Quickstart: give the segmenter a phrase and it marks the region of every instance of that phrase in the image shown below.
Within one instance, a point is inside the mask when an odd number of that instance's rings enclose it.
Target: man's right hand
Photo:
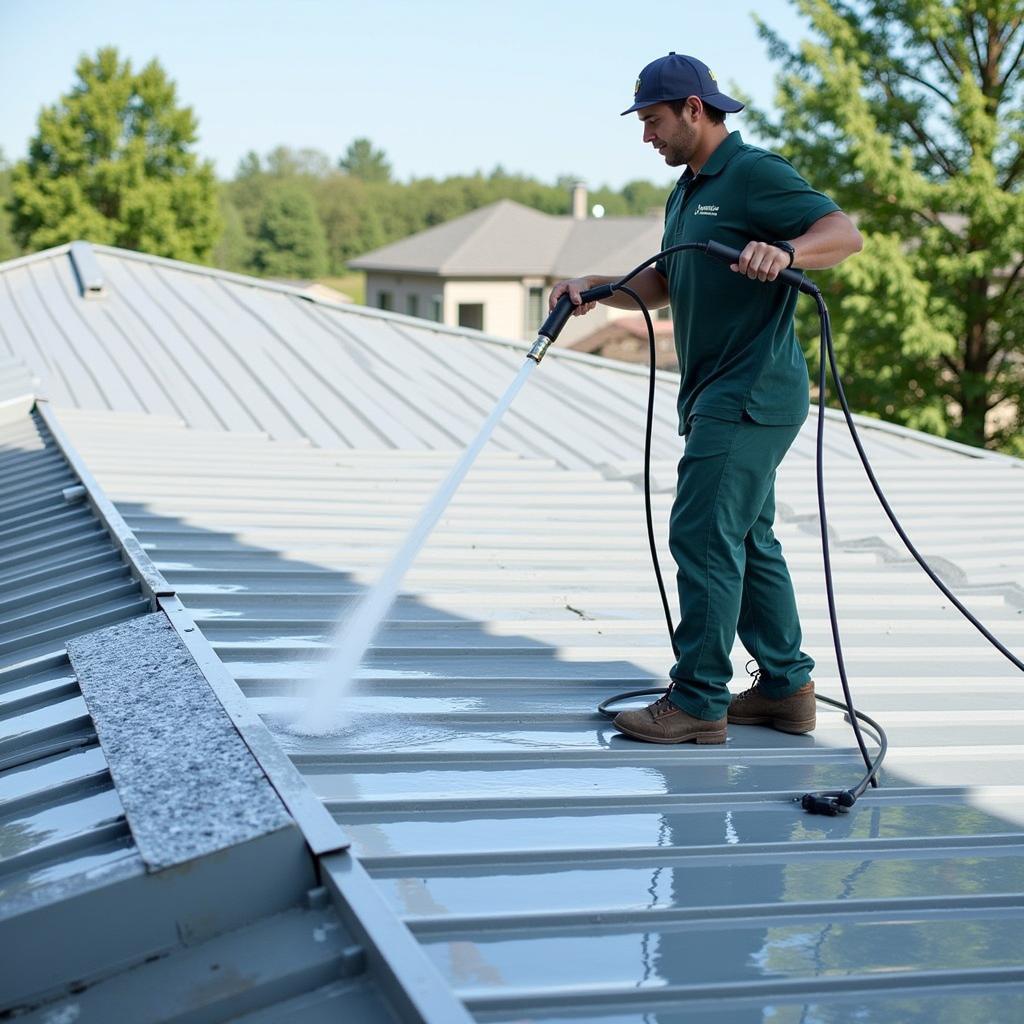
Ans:
[[[593,309],[597,304],[596,302],[581,303],[580,293],[606,280],[596,276],[585,276],[559,282],[553,288],[549,297],[549,312],[553,309],[563,295],[567,293],[575,307],[571,315],[576,316],[584,315]]]

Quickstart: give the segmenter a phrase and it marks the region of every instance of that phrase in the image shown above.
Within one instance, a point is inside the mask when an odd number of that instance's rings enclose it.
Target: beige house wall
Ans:
[[[391,311],[403,314],[410,314],[409,297],[415,295],[417,303],[416,312],[412,314],[428,320],[432,318],[432,303],[435,298],[443,304],[444,280],[434,275],[403,274],[399,275],[369,271],[366,275],[365,298],[366,305],[375,308],[381,308],[380,298],[381,292],[389,294],[392,298]]]
[[[527,292],[521,280],[488,280],[448,279],[444,287],[444,323],[451,326],[459,326],[458,309],[460,304],[483,304],[483,332],[507,338],[522,338],[524,329],[526,296]]]

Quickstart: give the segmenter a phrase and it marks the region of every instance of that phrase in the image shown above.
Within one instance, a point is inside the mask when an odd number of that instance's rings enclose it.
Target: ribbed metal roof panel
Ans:
[[[179,419],[191,427],[268,434],[274,439],[362,449],[449,450],[465,446],[523,361],[526,346],[375,310],[312,300],[292,289],[217,271],[101,246],[93,247],[104,276],[106,298],[82,300],[67,246],[0,265],[0,315],[9,349],[40,377],[42,392],[58,404],[86,409],[138,412]],[[556,349],[495,432],[493,448],[531,457],[552,458],[569,469],[623,465],[625,473],[636,473],[635,453],[646,401],[642,370]],[[667,462],[677,457],[675,394],[677,377],[663,373],[658,386],[655,457]],[[868,431],[868,451],[906,460],[916,445],[877,431]],[[829,445],[837,456],[852,457],[850,444],[839,435]],[[802,455],[813,451],[810,434],[796,446]]]
[[[149,608],[106,534],[84,504],[66,501],[62,492],[78,483],[27,401],[5,406],[0,423],[0,482],[3,523],[0,533],[0,904],[6,914],[39,902],[62,898],[114,875],[141,871],[140,862],[64,646],[65,638],[140,614]],[[14,376],[23,384],[29,383],[23,372]]]
[[[320,451],[167,428],[138,441],[109,416],[62,415],[95,472],[237,680],[354,843],[354,849],[456,991],[481,1020],[761,1021],[766,1005],[783,1019],[906,1021],[935,1011],[936,986],[965,1019],[995,1019],[1020,1007],[1024,871],[1024,686],[915,570],[855,531],[860,517],[837,512],[834,561],[854,696],[887,727],[892,745],[883,787],[841,819],[808,818],[790,800],[803,791],[847,785],[858,775],[859,758],[841,714],[822,712],[814,736],[790,737],[755,728],[734,728],[724,749],[650,748],[618,736],[592,709],[610,693],[664,680],[667,647],[643,541],[641,497],[623,481],[493,451],[473,470],[420,559],[346,698],[353,725],[338,735],[308,740],[289,731],[307,680],[315,675],[337,614],[365,594],[455,453]],[[906,514],[924,525],[953,478],[959,492],[1017,493],[1018,468],[876,431],[878,464],[897,481]],[[806,445],[780,480],[780,537],[793,570],[820,692],[839,694],[824,601]],[[1010,646],[1024,647],[1024,616],[1010,589],[993,586],[970,593],[970,603]],[[946,501],[937,545],[973,523],[969,502]],[[855,480],[849,445],[833,437],[830,479]],[[620,391],[641,403],[643,379],[621,375]],[[618,472],[637,468],[626,441]],[[671,498],[655,497],[656,517],[663,522]],[[560,361],[544,363],[529,387]]]
[[[83,488],[28,397],[0,407],[0,487],[4,516],[0,534],[0,932],[4,953],[0,970],[0,1015],[12,1012],[25,1021],[130,1021],[323,1020],[354,1014],[362,1021],[386,1024],[394,1019],[374,978],[367,975],[364,954],[323,892],[307,906],[294,905],[317,880],[307,853],[304,874],[293,849],[305,850],[294,826],[282,828],[258,849],[269,872],[287,862],[290,873],[262,879],[251,862],[253,842],[218,849],[217,856],[193,859],[181,870],[147,874],[65,645],[104,626],[147,615],[151,608],[104,527],[84,499]],[[105,740],[130,759],[143,756],[146,740],[109,729]],[[179,808],[174,822],[179,843],[189,827],[189,812]],[[94,665],[103,665],[103,648],[94,652]]]
[[[69,405],[135,414],[67,413],[77,443],[239,684],[354,843],[354,848],[455,990],[482,1020],[728,1020],[847,1019],[894,1022],[934,1015],[937,995],[963,1019],[1013,1019],[1021,999],[1024,750],[1019,741],[1024,702],[1019,677],[984,646],[869,517],[851,444],[830,416],[826,436],[841,613],[856,696],[885,723],[893,744],[883,788],[840,819],[807,818],[788,802],[794,793],[852,782],[860,763],[841,715],[825,713],[813,738],[736,728],[724,750],[649,749],[618,736],[592,709],[607,694],[664,679],[667,646],[646,562],[636,481],[645,390],[643,372],[553,351],[522,394],[417,564],[346,700],[355,724],[342,734],[310,741],[288,727],[339,614],[365,594],[432,488],[522,363],[523,347],[388,314],[311,302],[283,289],[208,270],[96,247],[106,298],[77,300],[65,248],[0,267],[0,305],[10,347]],[[1019,465],[890,427],[865,425],[866,445],[905,516],[973,607],[1012,647],[1024,640],[1014,552]],[[811,422],[780,477],[780,535],[796,577],[807,644],[819,659],[818,688],[835,695],[813,507]],[[674,480],[674,378],[659,382],[655,514],[664,521]],[[991,536],[962,540],[977,520],[973,492],[986,495]]]

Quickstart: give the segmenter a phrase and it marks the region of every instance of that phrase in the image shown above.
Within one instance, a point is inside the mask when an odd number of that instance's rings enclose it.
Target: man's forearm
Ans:
[[[575,306],[572,315],[579,316],[591,311],[597,303],[593,302],[581,302],[581,294],[587,290],[603,284],[610,284],[618,281],[619,277],[588,275],[559,282],[552,290],[549,296],[549,310],[553,310],[556,304],[563,295],[568,294]],[[666,279],[652,267],[647,267],[630,280],[629,287],[637,293],[649,308],[660,308],[668,304],[668,289]],[[609,298],[601,301],[607,305],[623,309],[637,309],[636,303],[630,296],[616,292]]]
[[[833,212],[817,220],[805,234],[791,241],[795,251],[793,265],[805,270],[825,269],[836,266],[848,257],[863,248],[863,241],[859,232],[848,216],[841,212]]]

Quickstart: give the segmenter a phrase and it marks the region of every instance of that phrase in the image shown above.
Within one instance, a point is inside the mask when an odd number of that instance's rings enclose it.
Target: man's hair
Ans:
[[[702,101],[705,115],[711,124],[723,124],[726,116],[726,112]],[[680,116],[685,106],[686,99],[679,99],[668,103],[676,117]]]

